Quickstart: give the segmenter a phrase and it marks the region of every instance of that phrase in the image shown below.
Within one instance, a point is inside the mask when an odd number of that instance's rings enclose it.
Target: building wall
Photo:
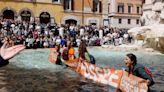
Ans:
[[[131,4],[132,4],[132,14],[136,14],[137,12],[137,6],[141,7],[140,8],[140,15],[141,13],[142,0],[116,0],[117,4],[116,2],[116,8],[114,9],[117,9],[118,2],[119,3],[124,3],[125,7],[124,6],[125,11],[123,12],[128,13],[128,5]],[[118,10],[116,10],[116,11],[117,11]]]
[[[136,24],[136,19],[140,19],[142,12],[142,0],[110,0],[109,4],[110,4],[109,8],[109,12],[110,26],[115,27],[126,28],[130,28],[138,26],[140,26],[140,24]],[[124,12],[122,13],[118,13],[118,6],[119,4],[123,4],[124,6]],[[131,13],[128,13],[128,7],[129,5],[132,6]],[[118,18],[121,18],[124,22],[121,24],[118,23]],[[131,24],[126,24],[127,23],[127,19],[131,19]],[[140,9],[139,13],[137,13],[137,7],[140,7]],[[124,23],[125,22],[125,25]]]
[[[92,11],[93,3],[92,1],[94,0],[74,0],[74,9],[71,11],[64,11],[64,13],[63,18],[61,23],[64,23],[64,21],[70,18],[71,19],[73,19],[77,21],[77,24],[84,25],[88,25],[89,23],[89,21],[96,21],[96,24],[99,26],[103,25],[102,13],[99,12],[99,9],[98,11],[93,13]],[[82,5],[83,1],[84,3],[84,7]],[[104,0],[100,0],[101,2]],[[82,9],[82,6],[84,8]],[[85,11],[81,11],[83,10],[84,10]]]
[[[78,25],[85,25],[89,25],[89,21],[92,21],[90,20],[95,21],[96,21],[98,26],[102,25],[101,24],[101,19],[102,21],[101,16],[102,15],[88,14],[84,14],[84,19],[83,17],[84,24],[82,22],[82,14],[80,13],[65,13],[63,16],[63,18],[61,23],[64,24],[65,22],[65,20],[72,19],[76,20]]]
[[[102,11],[103,10],[102,14],[103,24],[103,25],[108,26],[109,26],[109,20],[108,16],[109,10],[109,1],[111,0],[104,0],[102,1],[103,7]]]
[[[7,9],[12,10],[16,13],[16,17],[18,17],[19,16],[21,11],[23,10],[27,10],[31,11],[33,17],[37,17],[38,18],[42,12],[47,12],[51,15],[50,16],[54,18],[57,23],[59,23],[61,19],[62,12],[61,12],[63,9],[62,5],[60,4],[44,3],[39,3],[23,2],[19,2],[9,1],[3,0],[3,1],[1,0],[0,3],[0,15],[2,18],[3,11]]]
[[[112,21],[111,26],[111,27],[124,28],[129,28],[127,29],[132,28],[135,26],[135,27],[139,27],[140,25],[141,24],[136,24],[136,22],[137,18],[127,18],[117,17],[113,17],[115,18],[111,18],[111,23]],[[129,25],[128,23],[128,19],[131,19],[131,23]],[[120,23],[118,22],[120,18],[122,19],[122,23]]]
[[[44,2],[48,3],[52,3],[52,0],[35,0],[37,2],[39,2],[46,3]]]
[[[110,12],[108,13],[117,13],[117,7],[118,9],[117,5],[118,7],[118,3],[120,3],[124,4],[125,8],[124,6],[124,13],[128,13],[128,5],[131,4],[133,5],[132,12],[132,13],[136,14],[136,7],[139,6],[140,6],[141,9],[142,4],[142,0],[109,0],[110,6]],[[140,12],[141,14],[141,11]]]
[[[60,24],[64,23],[65,20],[70,18],[71,19],[75,19],[77,20],[79,24],[84,25],[89,24],[88,21],[89,20],[97,20],[97,24],[100,25],[102,24],[102,13],[97,12],[93,13],[92,10],[92,0],[84,0],[84,11],[82,12],[82,2],[83,0],[74,0],[74,10],[69,11],[65,11],[63,8],[63,4],[61,3],[52,3],[52,0],[6,0],[0,0],[0,15],[2,18],[3,12],[3,11],[7,9],[12,10],[15,12],[15,17],[19,17],[20,16],[20,12],[24,10],[29,10],[32,14],[32,16],[36,18],[37,21],[39,17],[42,12],[48,12],[52,18],[54,18],[56,23]],[[82,17],[82,13],[83,13],[83,19]],[[103,0],[99,0],[101,1]]]
[[[74,0],[74,11],[82,11],[82,4],[84,1],[84,12],[90,13],[94,13],[92,11],[93,4],[93,0]],[[105,0],[98,0],[102,2]],[[98,12],[97,11],[97,13],[98,13]]]

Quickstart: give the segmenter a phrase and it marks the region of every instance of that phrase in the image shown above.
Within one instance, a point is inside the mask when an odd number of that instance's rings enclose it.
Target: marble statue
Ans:
[[[164,0],[145,0],[145,3],[143,5],[143,13],[140,19],[141,27],[133,28],[128,31],[134,38],[136,41],[135,40],[136,44],[138,40],[143,40],[143,41],[142,45],[146,45],[145,44],[149,47],[152,47],[153,48],[161,51],[164,52]]]

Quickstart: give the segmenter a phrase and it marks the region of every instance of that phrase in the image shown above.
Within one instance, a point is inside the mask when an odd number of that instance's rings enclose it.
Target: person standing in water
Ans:
[[[72,46],[72,42],[69,40],[68,42],[67,40],[67,44],[68,54],[68,60],[74,60],[76,58],[75,55],[75,50]]]
[[[124,61],[127,68],[128,69],[125,69],[128,73],[136,76],[144,79],[147,80],[148,85],[148,92],[150,92],[150,88],[149,87],[153,85],[154,83],[154,81],[150,72],[146,67],[142,65],[137,63],[137,58],[134,54],[130,53],[128,54],[127,54]]]
[[[86,42],[82,40],[80,43],[79,48],[78,46],[79,59],[81,60],[85,60],[90,63],[95,64],[95,58],[88,52]]]
[[[55,47],[56,51],[58,54],[56,64],[58,65],[62,65],[61,56],[60,48],[60,44],[57,44]]]

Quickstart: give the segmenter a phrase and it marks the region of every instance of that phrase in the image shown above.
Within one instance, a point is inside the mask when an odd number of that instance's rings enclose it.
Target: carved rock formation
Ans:
[[[136,41],[141,40],[143,40],[142,46],[143,45],[147,47],[151,47],[164,53],[164,4],[163,0],[145,0],[145,4],[143,6],[143,14],[141,18],[141,23],[142,27],[138,27],[130,29],[128,32],[134,37]]]

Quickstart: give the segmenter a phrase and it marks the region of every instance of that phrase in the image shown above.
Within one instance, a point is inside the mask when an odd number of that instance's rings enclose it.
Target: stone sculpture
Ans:
[[[164,52],[164,0],[145,0],[145,3],[143,5],[143,13],[140,19],[141,25],[141,27],[133,28],[128,31],[132,36],[133,34],[133,36],[136,41],[135,40],[136,44],[138,40],[143,40],[142,46],[145,45],[143,46],[151,47],[157,50]]]

